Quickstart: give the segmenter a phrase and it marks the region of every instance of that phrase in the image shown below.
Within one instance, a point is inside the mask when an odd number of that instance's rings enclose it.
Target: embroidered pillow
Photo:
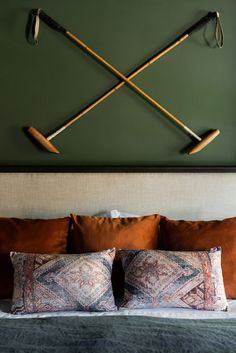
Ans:
[[[187,252],[177,252],[152,250],[142,251],[133,250],[133,251],[120,250],[122,263],[125,273],[125,296],[122,306],[130,309],[139,308],[174,307],[207,310],[227,310],[227,304],[223,282],[221,266],[221,250],[216,248],[209,251]]]
[[[70,311],[109,311],[116,310],[111,283],[111,275],[112,265],[115,254],[115,249],[99,252],[76,255],[72,254],[59,255],[37,254],[32,254],[12,252],[11,257],[14,269],[14,288],[12,310],[12,314],[19,314],[41,312]]]

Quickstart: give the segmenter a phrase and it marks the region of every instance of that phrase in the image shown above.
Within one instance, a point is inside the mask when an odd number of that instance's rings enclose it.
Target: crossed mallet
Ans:
[[[95,52],[83,42],[50,17],[43,11],[40,8],[32,11],[35,16],[34,27],[34,40],[37,41],[40,19],[53,29],[63,34],[71,40],[79,45],[83,50],[87,52],[98,61],[102,64],[117,77],[121,79],[122,81],[104,94],[99,98],[83,110],[79,112],[76,116],[53,133],[46,137],[43,134],[33,127],[28,127],[28,132],[33,139],[35,140],[46,150],[53,153],[60,153],[58,149],[52,144],[51,140],[99,104],[119,89],[125,84],[129,86],[139,94],[181,128],[194,139],[198,142],[189,150],[188,154],[193,154],[199,152],[218,136],[220,132],[219,129],[211,130],[209,133],[205,134],[201,137],[194,132],[180,120],[161,105],[154,99],[146,93],[130,80],[159,59],[184,41],[193,33],[201,28],[211,20],[214,19],[219,22],[219,12],[210,12],[189,28],[162,50],[155,55],[134,71],[127,77],[124,75],[109,63]]]

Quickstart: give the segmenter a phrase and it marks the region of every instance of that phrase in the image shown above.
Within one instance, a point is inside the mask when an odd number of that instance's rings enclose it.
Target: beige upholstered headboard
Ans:
[[[67,215],[71,212],[76,212],[82,214],[95,214],[112,209],[139,214],[159,213],[175,219],[219,219],[227,217],[236,216],[236,174],[232,173],[0,173],[0,216],[14,217],[45,218],[50,218]]]

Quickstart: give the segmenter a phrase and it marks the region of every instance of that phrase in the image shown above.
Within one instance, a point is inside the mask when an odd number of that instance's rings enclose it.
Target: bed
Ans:
[[[109,210],[116,209],[140,215],[159,213],[173,219],[210,220],[236,216],[236,178],[234,173],[77,173],[0,173],[0,217],[39,218],[63,217],[72,213],[78,213],[86,215],[97,215]],[[225,352],[236,352],[236,300],[228,300],[228,311],[208,311],[172,308],[144,309],[121,309],[115,312],[63,312],[14,315],[10,313],[11,300],[0,300],[0,353],[25,352],[61,352],[65,353],[88,352],[157,352]]]

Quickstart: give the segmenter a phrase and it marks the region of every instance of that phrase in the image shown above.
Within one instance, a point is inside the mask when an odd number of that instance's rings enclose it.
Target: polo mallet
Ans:
[[[196,134],[181,121],[163,107],[155,100],[143,91],[130,80],[131,79],[162,56],[184,41],[186,39],[194,32],[200,29],[209,21],[214,18],[219,21],[219,15],[215,12],[210,12],[199,21],[192,26],[166,48],[160,52],[150,60],[140,67],[127,77],[124,75],[96,53],[79,39],[64,28],[47,15],[41,10],[37,10],[37,15],[35,21],[35,27],[38,32],[39,26],[39,17],[52,28],[62,33],[78,44],[91,55],[117,76],[123,80],[123,81],[110,90],[84,110],[62,127],[46,138],[39,131],[32,127],[29,128],[28,131],[32,137],[44,147],[48,152],[59,153],[55,146],[49,141],[60,133],[101,102],[126,83],[130,86],[144,98],[154,105],[156,107],[163,113],[198,141],[197,145],[190,150],[189,154],[195,153],[201,150],[211,142],[220,132],[219,130],[214,130],[202,138]],[[37,35],[33,37],[37,40]]]

